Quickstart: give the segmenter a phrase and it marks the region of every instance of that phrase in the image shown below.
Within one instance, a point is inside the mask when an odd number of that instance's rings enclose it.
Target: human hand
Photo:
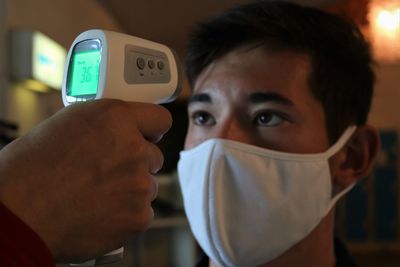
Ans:
[[[171,116],[162,106],[142,103],[131,103],[115,100],[99,100],[69,106],[42,123],[27,134],[11,143],[0,151],[0,200],[35,231],[41,236],[58,262],[78,262],[98,256],[119,247],[135,234],[144,230],[148,227],[153,217],[151,202],[155,197],[157,188],[153,175],[162,167],[163,159],[161,151],[154,145],[171,126]]]

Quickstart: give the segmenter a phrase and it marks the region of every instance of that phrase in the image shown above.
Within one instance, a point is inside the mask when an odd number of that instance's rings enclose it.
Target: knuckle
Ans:
[[[132,176],[128,185],[129,188],[131,188],[131,192],[132,196],[135,196],[141,199],[140,203],[145,203],[149,204],[151,202],[152,198],[154,195],[157,187],[156,182],[153,176],[148,173],[148,172],[143,171],[141,172],[136,174]]]
[[[160,148],[155,145],[152,144],[149,153],[149,157],[151,161],[150,170],[153,174],[158,172],[162,167],[164,162],[164,156]]]
[[[172,123],[173,119],[171,114],[168,110],[168,109],[160,105],[151,104],[151,105],[148,110],[149,114],[151,114],[151,118],[153,121],[157,126],[157,134],[161,135],[168,131],[172,126]]]
[[[139,216],[135,215],[132,221],[134,222],[132,224],[134,228],[133,230],[136,231],[144,231],[148,229],[154,217],[154,213],[152,208],[151,207],[147,207],[149,208],[144,209],[142,213]]]
[[[157,146],[153,146],[155,147],[154,150],[154,156],[159,165],[163,165],[162,164],[164,160],[164,156],[161,150]]]
[[[110,99],[100,99],[102,100],[93,101],[93,105],[95,105],[94,112],[96,112],[96,116],[95,117],[100,119],[104,121],[105,122],[113,122],[121,118],[123,118],[123,114],[125,114],[124,110],[125,111],[127,107],[126,103],[120,100]]]
[[[162,166],[164,161],[164,157],[160,149],[155,145],[143,139],[143,140],[133,142],[127,150],[131,154],[131,158],[132,164],[143,164],[143,166],[147,166],[147,170],[150,172],[158,171]]]
[[[168,128],[169,129],[172,125],[173,117],[172,119],[172,114],[166,108],[162,106],[158,106],[160,111],[161,119],[165,124],[166,128]]]
[[[149,156],[149,151],[148,153],[149,148],[147,142],[143,139],[134,139],[132,138],[129,145],[128,149],[133,157],[133,160],[146,161]]]

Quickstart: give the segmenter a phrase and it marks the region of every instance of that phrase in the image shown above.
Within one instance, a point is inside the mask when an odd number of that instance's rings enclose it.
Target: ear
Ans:
[[[380,147],[380,141],[378,133],[376,129],[369,125],[362,125],[357,127],[357,128],[353,135],[345,146],[330,159],[330,163],[333,182],[338,188],[343,189],[360,180],[369,174],[376,160]]]

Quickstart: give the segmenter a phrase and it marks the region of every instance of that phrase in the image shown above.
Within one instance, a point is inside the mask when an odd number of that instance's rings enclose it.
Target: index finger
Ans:
[[[172,124],[172,117],[169,111],[165,108],[159,105],[146,103],[131,102],[127,104],[133,109],[133,115],[136,119],[138,129],[143,135],[146,139],[152,142],[158,142],[167,131],[171,128]]]

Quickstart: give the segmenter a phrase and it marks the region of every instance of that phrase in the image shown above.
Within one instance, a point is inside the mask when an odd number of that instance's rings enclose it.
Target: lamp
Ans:
[[[391,62],[400,61],[400,0],[374,0],[370,2],[368,18],[369,22],[370,38],[375,58],[379,61]]]

